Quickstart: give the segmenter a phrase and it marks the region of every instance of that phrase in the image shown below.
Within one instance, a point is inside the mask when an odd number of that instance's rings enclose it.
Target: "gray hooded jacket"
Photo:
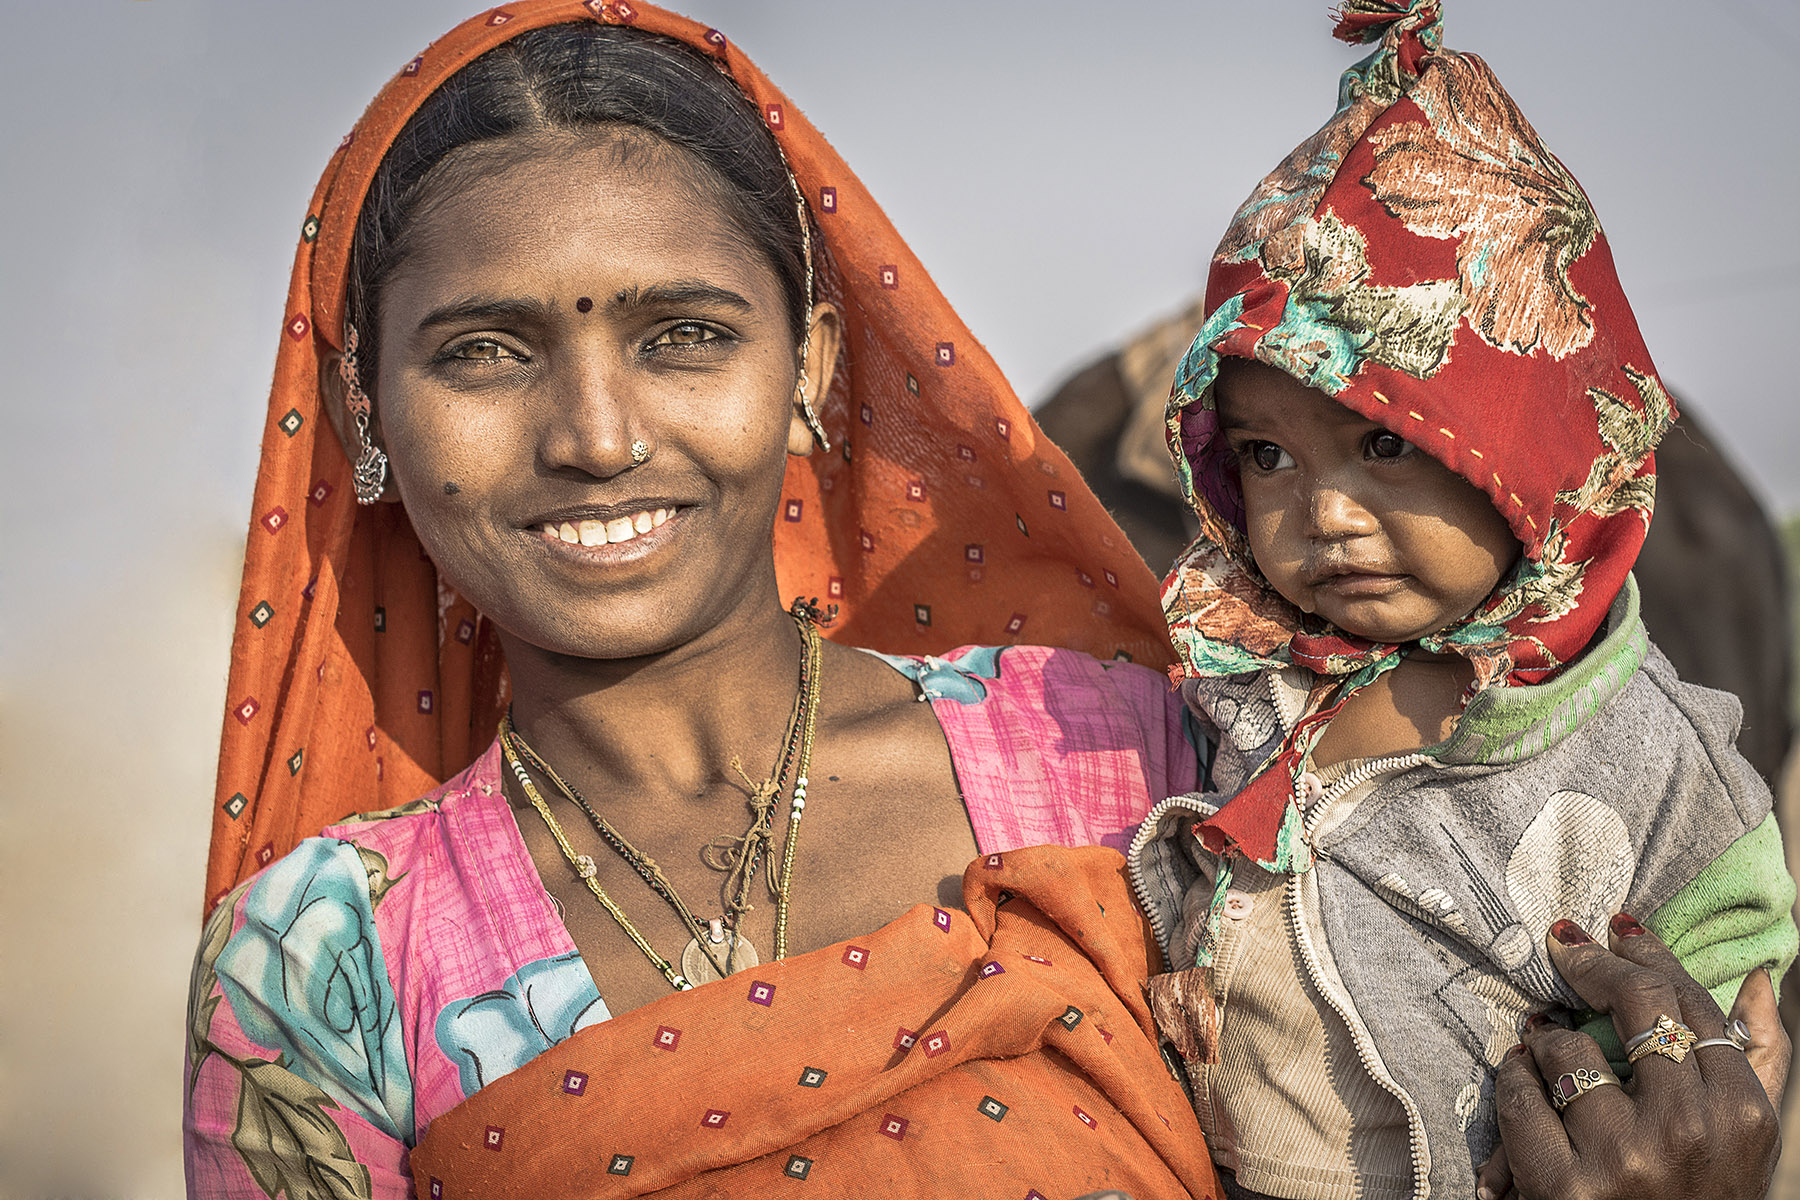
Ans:
[[[1363,764],[1329,787],[1305,816],[1316,865],[1289,880],[1282,899],[1315,987],[1347,1025],[1369,1073],[1398,1099],[1408,1118],[1416,1196],[1473,1196],[1474,1169],[1498,1144],[1492,1097],[1495,1067],[1529,1012],[1583,1007],[1542,948],[1549,924],[1565,916],[1598,931],[1614,912],[1653,913],[1771,813],[1769,789],[1734,749],[1741,707],[1730,695],[1682,683],[1639,622],[1635,582],[1613,604],[1604,636],[1580,660],[1545,685],[1486,690],[1472,699],[1451,737],[1440,745]],[[1173,972],[1194,971],[1217,863],[1192,832],[1195,820],[1216,810],[1280,744],[1302,712],[1309,676],[1293,670],[1190,683],[1189,702],[1217,747],[1209,778],[1217,790],[1172,798],[1153,809],[1130,849],[1129,872]],[[1760,926],[1792,957],[1789,886]],[[1772,938],[1758,935],[1725,968],[1741,978],[1766,955]]]

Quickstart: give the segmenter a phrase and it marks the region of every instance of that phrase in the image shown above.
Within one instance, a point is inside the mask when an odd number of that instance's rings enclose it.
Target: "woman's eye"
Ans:
[[[505,358],[518,357],[496,340],[488,338],[480,338],[461,343],[451,348],[448,356],[457,359],[477,361],[497,361]]]
[[[1244,445],[1242,452],[1260,471],[1272,471],[1292,464],[1292,459],[1279,445],[1264,441],[1251,441]]]
[[[723,336],[720,332],[712,327],[695,322],[684,322],[671,326],[652,340],[650,346],[694,346],[720,340]]]
[[[1368,455],[1374,458],[1391,459],[1401,457],[1411,449],[1411,444],[1392,432],[1381,430],[1369,435],[1366,445]]]

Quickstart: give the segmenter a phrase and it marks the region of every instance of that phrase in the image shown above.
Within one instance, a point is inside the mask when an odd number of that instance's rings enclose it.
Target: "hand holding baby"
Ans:
[[[1559,1114],[1547,1097],[1546,1083],[1582,1070],[1610,1074],[1600,1046],[1584,1034],[1547,1023],[1527,1028],[1524,1042],[1506,1057],[1497,1074],[1496,1099],[1503,1146],[1479,1174],[1482,1200],[1510,1197],[1603,1200],[1646,1197],[1704,1200],[1763,1196],[1779,1139],[1779,1111],[1792,1050],[1779,1018],[1774,988],[1766,970],[1749,973],[1731,1013],[1751,1030],[1749,1050],[1705,1042],[1726,1037],[1727,1019],[1709,993],[1685,971],[1664,943],[1624,913],[1612,919],[1610,947],[1603,947],[1571,923],[1558,923],[1546,943],[1558,970],[1595,1010],[1611,1014],[1620,1039],[1628,1045],[1666,1014],[1691,1030],[1701,1042],[1679,1060],[1656,1051],[1642,1055],[1626,1085],[1580,1089]]]

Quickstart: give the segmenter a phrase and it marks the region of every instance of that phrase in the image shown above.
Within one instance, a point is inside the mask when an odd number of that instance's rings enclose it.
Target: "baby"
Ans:
[[[1131,846],[1130,871],[1170,967],[1148,985],[1161,1033],[1185,1061],[1198,1114],[1233,1194],[1298,1198],[1466,1196],[1497,1141],[1493,1074],[1529,1016],[1580,1007],[1542,948],[1557,917],[1600,931],[1616,912],[1636,913],[1728,1007],[1746,973],[1794,958],[1793,898],[1765,785],[1733,749],[1740,709],[1731,697],[1681,683],[1642,629],[1631,571],[1655,497],[1652,449],[1675,417],[1625,300],[1592,207],[1478,57],[1442,50],[1437,0],[1353,0],[1340,15],[1339,36],[1381,45],[1343,77],[1337,113],[1260,184],[1228,228],[1209,275],[1206,324],[1180,368],[1169,407],[1170,446],[1203,532],[1170,574],[1164,598],[1188,704],[1216,744],[1207,791],[1158,805]],[[1620,1059],[1608,1026],[1588,1027]]]

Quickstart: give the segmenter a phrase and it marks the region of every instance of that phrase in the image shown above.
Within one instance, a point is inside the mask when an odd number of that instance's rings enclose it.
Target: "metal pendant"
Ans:
[[[725,964],[728,973],[735,973],[757,965],[761,962],[758,951],[747,938],[738,935],[734,948],[731,935],[725,931],[720,920],[714,919],[708,922],[708,945],[704,950],[699,940],[691,938],[681,954],[682,975],[695,987],[721,978],[711,959],[717,959]]]

